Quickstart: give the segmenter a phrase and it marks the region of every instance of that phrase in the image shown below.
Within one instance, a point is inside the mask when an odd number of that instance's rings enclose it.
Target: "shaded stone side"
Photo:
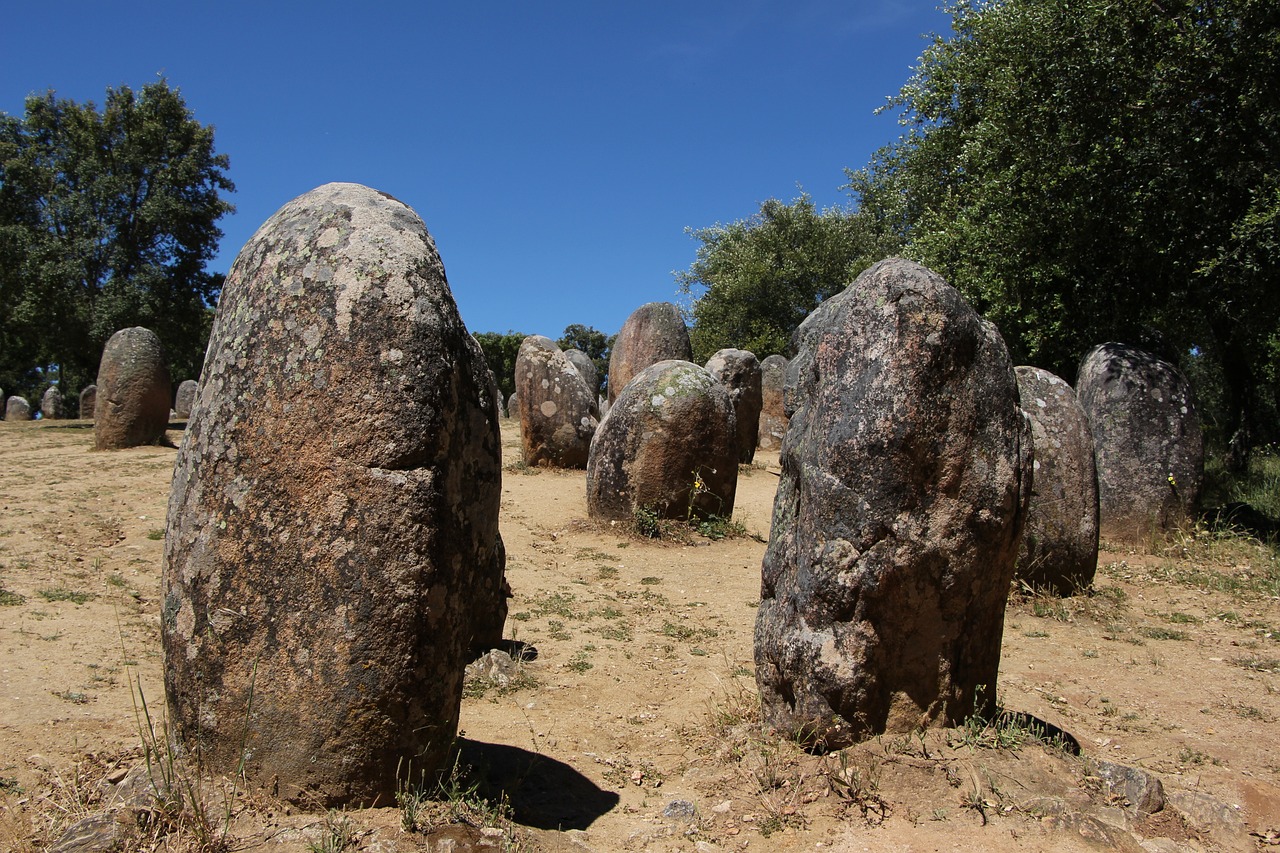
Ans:
[[[753,353],[737,349],[722,349],[713,355],[706,365],[707,371],[727,388],[735,410],[739,453],[738,462],[745,464],[751,463],[756,450],[762,405],[762,371],[759,362]]]
[[[497,410],[482,353],[462,324],[432,238],[415,212],[391,197],[355,184],[328,184],[287,203],[243,247],[225,282],[192,415],[175,463],[164,550],[161,623],[170,724],[179,743],[214,773],[234,773],[242,759],[250,783],[311,806],[394,801],[398,769],[434,774],[456,736],[464,667],[471,647],[497,644],[505,617],[504,554],[497,526],[501,479]]]
[[[1092,349],[1081,362],[1076,385],[1077,395],[1093,434],[1098,482],[1100,535],[1120,542],[1143,543],[1185,523],[1196,506],[1202,486],[1204,454],[1201,427],[1188,381],[1176,367],[1143,350],[1111,341]]]
[[[517,354],[515,369],[517,415],[520,419],[523,461],[529,466],[567,468],[586,468],[592,438],[599,423],[594,414],[594,396],[589,393],[578,370],[553,341],[543,336],[527,336]]]
[[[119,449],[159,443],[168,427],[172,387],[162,344],[154,332],[142,327],[121,329],[110,338],[104,348],[96,381],[97,390],[94,421],[95,446],[99,450]]]
[[[1040,368],[1021,366],[1016,368],[1022,408],[1030,417],[1033,441],[1034,465],[1033,488],[1018,558],[1017,577],[1033,588],[1067,596],[1086,589],[1092,584],[1097,569],[1098,543],[1098,499],[1093,440],[1088,421],[1069,383]]]
[[[587,506],[592,518],[629,521],[642,508],[663,518],[731,517],[736,496],[737,472],[736,418],[727,390],[703,368],[685,361],[664,360],[638,373],[609,409],[592,442],[587,470]]]
[[[940,276],[916,264],[895,258],[871,267],[813,324],[789,370],[800,382],[791,398],[797,401],[781,452],[782,471],[762,573],[762,596],[755,629],[756,674],[765,722],[813,747],[837,748],[878,733],[957,723],[995,698],[1005,608],[1031,485],[1030,425],[1021,410],[1012,366],[1002,339]]]
[[[98,387],[92,384],[81,390],[79,397],[79,419],[93,420],[95,416],[97,388]]]
[[[687,328],[677,306],[666,302],[652,302],[640,306],[626,319],[610,350],[607,396],[612,405],[632,378],[649,366],[663,360],[677,360],[691,362],[693,355]]]
[[[196,380],[187,379],[180,383],[175,396],[174,407],[174,413],[178,419],[185,419],[190,417],[192,406],[194,402],[198,384]]]

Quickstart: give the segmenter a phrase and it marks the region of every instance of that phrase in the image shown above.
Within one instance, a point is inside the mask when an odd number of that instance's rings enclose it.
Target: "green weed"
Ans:
[[[96,594],[79,590],[72,590],[61,587],[37,590],[40,596],[50,602],[61,601],[70,601],[78,605],[82,605],[96,598]]]

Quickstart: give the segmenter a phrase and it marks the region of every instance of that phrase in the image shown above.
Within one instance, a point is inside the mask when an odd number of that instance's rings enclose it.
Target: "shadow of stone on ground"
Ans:
[[[460,762],[473,768],[477,778],[483,779],[482,794],[492,798],[504,792],[509,802],[514,822],[538,829],[563,831],[572,829],[585,830],[597,819],[617,806],[621,798],[617,793],[600,789],[591,780],[569,765],[541,754],[502,744],[485,743],[459,737],[458,746]]]

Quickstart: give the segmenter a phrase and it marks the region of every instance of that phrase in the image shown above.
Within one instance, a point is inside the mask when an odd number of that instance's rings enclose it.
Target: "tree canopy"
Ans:
[[[234,191],[226,155],[215,153],[213,128],[199,124],[178,92],[161,79],[136,92],[127,87],[108,88],[103,107],[58,98],[53,91],[27,99],[23,118],[0,114],[0,382],[7,391],[35,393],[45,368],[50,367],[68,396],[94,380],[104,343],[117,330],[137,324],[152,329],[165,345],[175,380],[199,375],[212,313],[224,277],[205,270],[223,233],[215,223],[233,208],[221,194]]]
[[[934,40],[889,108],[899,108],[906,135],[877,153],[866,169],[850,173],[850,188],[891,228],[898,228],[908,241],[904,252],[941,273],[999,326],[1017,361],[1045,367],[1072,380],[1080,357],[1092,346],[1111,338],[1145,346],[1181,363],[1207,358],[1199,373],[1222,377],[1223,434],[1246,452],[1263,392],[1275,385],[1280,323],[1280,293],[1276,289],[1280,176],[1280,91],[1274,73],[1280,65],[1280,6],[1269,0],[1071,0],[963,0],[952,7],[954,36]]]
[[[523,333],[510,330],[506,333],[488,332],[475,333],[473,336],[480,345],[488,368],[493,373],[499,389],[505,400],[514,392],[515,363],[520,347],[527,335]]]
[[[785,351],[795,328],[821,301],[841,291],[865,267],[891,253],[899,241],[866,215],[838,208],[818,211],[807,194],[802,194],[789,205],[773,198],[762,203],[759,212],[745,220],[688,231],[701,244],[691,269],[673,274],[682,293],[693,298],[691,339],[695,360],[702,363],[721,348],[733,347],[751,351],[760,358]]]

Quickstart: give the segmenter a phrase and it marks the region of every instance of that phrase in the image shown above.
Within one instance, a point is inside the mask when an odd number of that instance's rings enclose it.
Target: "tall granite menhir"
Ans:
[[[113,450],[159,443],[167,429],[172,387],[163,347],[157,335],[144,327],[131,327],[116,331],[104,347],[97,376],[94,432],[96,450]]]
[[[1175,366],[1146,351],[1115,341],[1097,346],[1082,359],[1075,388],[1093,434],[1097,467],[1100,533],[1104,538],[1141,544],[1186,522],[1195,508],[1202,485],[1204,457],[1202,431],[1188,380]]]
[[[799,383],[788,397],[796,402],[781,456],[782,471],[763,568],[762,595],[754,634],[757,678],[765,722],[815,748],[838,748],[881,732],[909,732],[923,726],[954,724],[995,699],[1004,613],[1031,484],[1030,426],[1020,407],[1014,372],[1002,339],[940,276],[912,262],[890,258],[862,273],[842,295],[815,311],[789,372]]]
[[[461,321],[432,238],[414,211],[388,195],[355,184],[328,184],[287,203],[243,247],[225,282],[191,419],[177,458],[169,506],[162,583],[166,699],[178,742],[213,772],[234,773],[243,757],[245,777],[291,800],[320,806],[394,801],[398,769],[432,777],[456,736],[464,667],[469,649],[498,641],[505,617],[504,554],[498,530],[501,467],[496,404],[481,351]]]

